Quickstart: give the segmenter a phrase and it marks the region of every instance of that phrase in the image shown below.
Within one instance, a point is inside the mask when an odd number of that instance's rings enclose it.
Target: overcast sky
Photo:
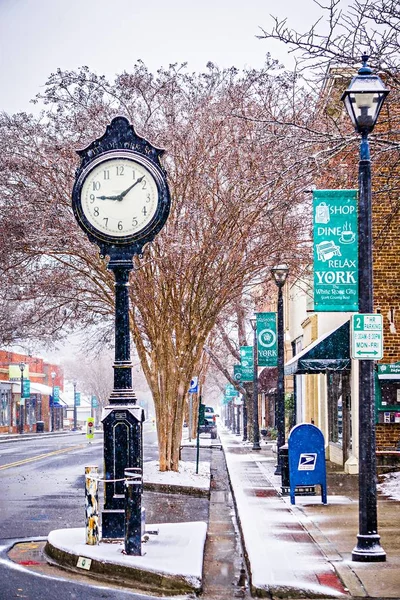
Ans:
[[[174,0],[0,0],[0,109],[10,113],[36,110],[28,103],[41,89],[50,73],[58,69],[75,69],[85,64],[92,70],[111,78],[117,73],[131,69],[137,59],[142,59],[151,71],[174,62],[188,62],[190,70],[202,71],[209,60],[223,67],[262,67],[267,51],[281,60],[286,60],[285,51],[278,44],[257,39],[261,27],[267,28],[272,24],[271,14],[289,18],[289,23],[299,29],[306,28],[321,14],[321,10],[310,0]]]

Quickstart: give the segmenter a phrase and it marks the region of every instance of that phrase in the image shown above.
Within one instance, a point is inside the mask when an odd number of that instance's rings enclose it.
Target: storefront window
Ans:
[[[6,389],[0,388],[0,426],[9,426],[11,423],[11,394],[10,390]]]
[[[380,396],[378,406],[378,422],[383,423],[400,423],[400,381],[381,380],[378,384],[380,387]]]
[[[350,418],[351,414],[350,409],[350,385],[348,372],[344,371],[332,372],[328,373],[328,411],[329,433],[329,441],[337,444],[340,446],[348,446],[350,442]]]

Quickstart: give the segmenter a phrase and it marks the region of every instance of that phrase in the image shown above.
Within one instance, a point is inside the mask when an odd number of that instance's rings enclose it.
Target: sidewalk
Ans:
[[[262,442],[262,451],[252,451],[251,446],[243,443],[241,438],[220,427],[219,434],[223,447],[236,506],[249,573],[252,595],[295,598],[303,597],[325,598],[340,597],[400,598],[400,541],[398,533],[400,518],[400,502],[380,496],[378,504],[379,524],[382,545],[387,554],[387,563],[360,563],[351,561],[351,552],[356,543],[358,528],[358,477],[344,474],[333,470],[328,472],[328,504],[323,506],[318,486],[316,496],[296,496],[296,505],[290,505],[290,497],[281,495],[281,478],[275,475],[276,454],[272,450],[272,445]]]

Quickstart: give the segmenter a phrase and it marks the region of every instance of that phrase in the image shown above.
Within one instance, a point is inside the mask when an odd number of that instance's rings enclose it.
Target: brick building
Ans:
[[[56,397],[53,401],[53,390],[58,387],[62,393],[64,382],[63,370],[60,366],[47,363],[43,359],[19,353],[0,350],[0,433],[15,433],[56,430],[63,428],[63,405]],[[21,405],[21,368],[22,368],[23,380],[22,384],[25,388]]]

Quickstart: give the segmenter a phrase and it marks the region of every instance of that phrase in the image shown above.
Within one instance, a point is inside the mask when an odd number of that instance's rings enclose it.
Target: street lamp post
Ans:
[[[368,136],[373,129],[388,91],[379,77],[375,75],[367,64],[368,55],[362,55],[363,65],[342,96],[346,108],[357,132],[361,134],[359,173],[359,218],[358,223],[359,245],[359,313],[373,313],[373,306],[372,205],[371,200],[371,169]],[[359,360],[359,532],[356,545],[352,553],[352,560],[362,562],[382,562],[386,560],[386,554],[380,544],[377,522],[376,458],[374,360]]]
[[[19,433],[23,435],[24,429],[24,403],[23,382],[23,375],[25,367],[25,363],[21,362],[20,361],[19,366],[21,372],[20,385],[20,410],[19,429]]]
[[[252,318],[250,321],[253,331],[253,400],[253,443],[252,450],[256,451],[261,450],[260,441],[259,419],[258,402],[258,360],[257,337],[257,333],[256,318]]]
[[[277,442],[277,462],[275,474],[282,475],[281,447],[285,444],[285,415],[284,392],[284,335],[283,312],[283,295],[282,290],[287,278],[289,270],[287,264],[281,264],[271,268],[271,273],[278,288],[277,315],[277,366],[278,376],[277,383],[276,406]]]
[[[56,375],[57,374],[53,371],[51,372],[52,386],[52,401],[50,407],[50,417],[51,431],[54,431],[55,427],[54,428],[55,423],[54,412],[54,383]]]
[[[77,409],[76,396],[77,392],[76,391],[77,383],[75,380],[73,383],[74,395],[73,414],[73,431],[76,431],[77,429]]]

